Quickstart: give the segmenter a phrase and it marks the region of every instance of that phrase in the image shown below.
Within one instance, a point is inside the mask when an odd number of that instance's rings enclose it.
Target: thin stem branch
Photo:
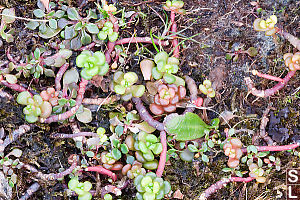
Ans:
[[[138,111],[142,119],[142,120],[146,121],[149,125],[160,131],[164,131],[164,127],[163,123],[159,122],[153,118],[144,106],[140,98],[133,97],[132,99],[133,103],[135,103],[137,111]]]
[[[69,158],[69,162],[73,162],[72,163],[70,167],[64,171],[57,173],[44,174],[36,169],[36,168],[30,165],[25,164],[23,167],[28,170],[34,173],[36,173],[36,177],[45,181],[51,181],[56,180],[62,178],[67,175],[71,174],[74,169],[76,168],[77,164],[77,156],[75,155],[71,155]]]
[[[257,76],[263,78],[276,81],[283,83],[284,83],[284,79],[274,76],[266,74],[260,73],[260,72],[256,70],[252,70],[252,74]]]
[[[246,77],[245,80],[246,84],[248,88],[249,92],[256,96],[261,97],[266,97],[270,96],[274,94],[281,89],[287,84],[291,77],[293,77],[296,72],[297,71],[289,71],[287,75],[283,78],[283,82],[281,82],[277,84],[273,87],[269,89],[263,90],[259,90],[255,88],[253,82],[250,77]]]
[[[167,150],[167,144],[166,133],[165,131],[161,131],[160,133],[160,137],[163,148],[163,149],[160,155],[160,158],[158,166],[156,173],[157,177],[161,177],[163,173],[166,162]]]
[[[205,200],[220,189],[221,189],[226,186],[229,182],[241,182],[246,183],[250,182],[256,178],[252,177],[248,177],[246,178],[238,177],[232,177],[230,178],[224,178],[212,185],[203,192],[200,196],[199,200]]]
[[[115,180],[116,182],[117,178],[116,174],[109,170],[99,165],[100,166],[94,166],[88,167],[84,170],[87,171],[92,171],[97,172],[104,175],[110,176],[113,180],[114,182]]]
[[[39,183],[36,182],[30,186],[26,191],[25,194],[18,200],[26,200],[30,198],[34,193],[38,191],[40,187]]]
[[[15,141],[24,134],[30,130],[30,126],[26,125],[21,125],[17,130],[13,131],[14,132],[10,135],[6,137],[6,138],[2,144],[0,144],[0,152],[3,152],[8,145]]]
[[[64,74],[68,68],[69,67],[69,63],[66,63],[62,65],[56,75],[55,80],[55,87],[56,91],[60,91],[61,89],[61,84],[60,82]]]
[[[68,119],[70,117],[74,115],[77,111],[82,103],[82,102],[84,95],[86,87],[89,81],[82,78],[81,82],[80,82],[77,96],[76,101],[76,105],[70,110],[64,113],[57,115],[55,115],[51,116],[46,119],[42,118],[40,120],[41,123],[50,123],[59,121]]]

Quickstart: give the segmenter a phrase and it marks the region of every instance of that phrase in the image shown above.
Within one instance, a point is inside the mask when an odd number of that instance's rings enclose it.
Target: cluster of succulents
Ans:
[[[291,71],[300,70],[300,52],[296,52],[295,54],[289,53],[284,54],[283,58],[286,66],[289,67],[289,68]]]
[[[154,60],[155,64],[156,62],[156,67],[152,68],[152,74],[153,78],[157,80],[163,78],[165,82],[171,84],[175,82],[176,81],[176,77],[172,74],[178,73],[177,72],[179,68],[179,62],[178,58],[174,57],[169,57],[169,55],[164,51],[162,51],[155,55]]]
[[[73,191],[78,195],[78,200],[90,200],[92,199],[92,195],[89,191],[91,190],[92,186],[92,184],[88,181],[83,182],[79,182],[78,178],[77,177],[73,177],[68,183],[68,188]]]
[[[253,26],[255,31],[265,31],[265,35],[268,36],[274,35],[276,33],[276,29],[275,26],[277,22],[277,18],[276,15],[271,15],[268,19],[264,20],[260,18],[257,18],[254,22]]]
[[[125,165],[122,169],[122,173],[123,175],[129,177],[127,178],[133,179],[139,175],[144,175],[146,174],[146,170],[142,167],[142,163],[138,162],[139,161],[135,161],[131,164],[133,165],[129,164]]]
[[[51,104],[47,101],[44,101],[40,95],[35,95],[32,97],[30,93],[28,91],[24,91],[24,92],[19,93],[17,97],[17,102],[22,105],[26,105],[26,106],[23,110],[24,115],[25,113],[25,120],[30,123],[33,123],[37,121],[39,117],[44,118],[46,118],[50,116],[52,112],[52,108]]]
[[[150,109],[152,113],[156,115],[160,115],[164,113],[165,112],[169,112],[167,113],[174,112],[176,109],[176,104],[182,99],[186,96],[186,90],[184,86],[177,86],[174,84],[167,85],[165,84],[159,84],[157,93],[154,97],[154,103],[150,104]]]
[[[143,157],[148,161],[153,161],[154,159],[154,155],[157,155],[161,153],[162,151],[162,145],[158,139],[154,134],[150,134],[143,131],[140,131],[138,135],[137,134],[137,139],[135,143],[135,149],[142,152],[143,153]]]
[[[118,71],[114,73],[112,85],[111,86],[112,90],[118,94],[122,95],[122,99],[125,101],[127,101],[131,99],[133,97],[140,97],[144,94],[145,90],[145,86],[143,85],[133,85],[138,81],[138,77],[136,73],[134,72],[130,72],[124,73],[120,71]]]
[[[114,42],[116,41],[118,37],[118,33],[113,31],[113,23],[109,21],[105,22],[103,27],[101,31],[98,33],[98,37],[100,40],[104,40],[108,38],[108,39],[110,42]]]
[[[171,0],[173,1],[167,0],[164,6],[162,7],[167,11],[175,11],[176,13],[183,14],[185,13],[185,10],[181,8],[184,6],[184,2],[180,0]]]
[[[169,193],[171,190],[171,186],[169,182],[157,177],[155,173],[151,172],[150,172],[145,175],[141,175],[137,176],[134,180],[134,185],[135,185],[138,192],[137,193],[136,198],[139,200],[150,200],[163,199],[165,195]]]
[[[103,151],[105,152],[102,152],[100,157],[101,159],[102,164],[103,162],[103,168],[104,166],[107,170],[108,169],[114,168],[114,165],[116,165],[117,158],[116,160],[115,158],[111,152]]]
[[[108,72],[109,68],[109,66],[107,62],[106,61],[105,56],[101,51],[93,52],[86,50],[81,52],[81,54],[77,56],[76,61],[76,65],[81,68],[83,68],[81,72],[81,75],[84,79],[89,80],[93,78],[94,76],[98,75],[102,76],[106,74]]]
[[[48,88],[40,93],[40,95],[44,101],[48,101],[52,106],[54,106],[58,105],[59,92],[57,91],[55,91],[55,89],[51,87],[52,88]]]
[[[264,170],[262,168],[258,167],[258,165],[254,163],[251,163],[249,166],[249,171],[250,169],[249,175],[250,177],[254,177],[258,183],[264,183],[266,182],[266,178],[264,176],[263,178]]]
[[[202,82],[204,83],[199,85],[199,89],[203,94],[207,95],[207,96],[212,98],[215,97],[215,91],[212,87],[212,84],[210,80],[205,80]]]
[[[240,161],[239,161],[243,154],[241,149],[242,147],[242,142],[237,138],[232,138],[226,143],[225,143],[223,147],[225,155],[229,157],[228,163],[227,163],[230,168],[234,168],[238,166]]]

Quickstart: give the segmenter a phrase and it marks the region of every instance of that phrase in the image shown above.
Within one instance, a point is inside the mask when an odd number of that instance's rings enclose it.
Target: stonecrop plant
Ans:
[[[83,182],[79,182],[78,178],[77,177],[73,177],[68,183],[68,188],[73,191],[78,195],[78,200],[90,200],[92,199],[92,195],[89,191],[91,190],[92,186],[91,182],[87,181]]]
[[[179,0],[171,0],[173,1],[168,0],[164,3],[166,4],[162,7],[167,11],[176,11],[176,13],[183,14],[185,13],[185,10],[181,8],[184,6],[184,2]]]
[[[153,161],[154,159],[154,155],[159,155],[162,151],[162,145],[159,141],[157,137],[153,134],[149,134],[141,130],[137,136],[137,139],[134,146],[136,150],[141,151],[143,156],[146,160],[147,161]]]
[[[25,113],[25,120],[30,123],[34,123],[39,120],[38,119],[39,117],[44,118],[46,118],[50,116],[52,112],[52,108],[51,104],[47,101],[44,101],[40,95],[34,95],[32,98],[32,96],[29,92],[25,91],[20,93],[19,94],[17,97],[17,102],[22,105],[26,105],[26,106],[23,110],[24,115]]]
[[[259,31],[265,31],[265,35],[267,36],[271,36],[275,34],[276,32],[277,31],[275,26],[277,22],[277,16],[275,15],[271,15],[268,19],[264,20],[260,18],[255,19],[254,24],[253,23],[254,30]]]
[[[154,200],[163,199],[165,195],[169,193],[171,190],[171,186],[169,182],[157,177],[155,173],[151,172],[150,172],[145,175],[141,175],[137,176],[134,180],[134,185],[135,185],[138,192],[137,191],[136,198],[139,200]]]
[[[89,80],[93,78],[94,76],[98,75],[102,76],[106,74],[108,72],[109,68],[109,66],[105,59],[105,55],[101,51],[93,52],[86,50],[81,53],[81,54],[77,56],[76,61],[76,65],[81,68],[83,68],[80,74],[84,79]]]
[[[162,51],[155,55],[154,60],[155,64],[156,62],[156,68],[155,66],[152,70],[152,74],[153,78],[157,80],[163,78],[165,82],[171,84],[175,82],[176,81],[176,77],[172,74],[178,73],[177,72],[179,68],[179,62],[178,58],[174,57],[169,57],[169,55],[164,51]]]
[[[291,71],[300,70],[300,52],[296,52],[295,54],[291,53],[287,53],[283,55],[283,57],[285,64]]]
[[[212,84],[210,80],[204,80],[202,85],[201,83],[199,86],[199,90],[204,94],[211,98],[215,97],[215,91],[212,87]]]
[[[160,84],[157,89],[157,93],[154,97],[154,102],[150,105],[150,109],[152,113],[156,115],[160,115],[164,113],[165,112],[170,113],[175,111],[176,109],[176,104],[186,96],[186,90],[184,86],[177,86],[174,84],[166,85],[164,84]]]
[[[113,80],[111,87],[116,93],[122,95],[122,99],[125,101],[127,101],[131,99],[133,97],[140,97],[144,94],[145,90],[145,86],[143,85],[133,85],[138,81],[138,77],[136,73],[134,72],[130,72],[124,73],[120,71],[118,71],[114,73]]]
[[[109,41],[111,42],[115,42],[118,38],[118,33],[113,31],[113,23],[109,21],[105,22],[103,27],[99,33],[97,34],[99,35],[97,35],[100,40],[106,40],[108,38]]]

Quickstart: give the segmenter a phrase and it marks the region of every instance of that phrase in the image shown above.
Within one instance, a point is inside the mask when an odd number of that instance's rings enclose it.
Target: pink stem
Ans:
[[[67,175],[71,174],[74,169],[76,168],[77,164],[77,157],[76,155],[72,155],[68,158],[73,160],[71,166],[64,171],[57,173],[55,173],[45,174],[39,171],[34,167],[30,165],[26,164],[23,167],[28,170],[32,172],[32,173],[36,173],[35,175],[36,177],[45,181],[53,181],[62,178]]]
[[[281,35],[290,42],[293,46],[299,50],[300,50],[300,40],[296,37],[283,30],[279,29],[278,28],[278,33]]]
[[[16,66],[17,62],[11,55],[10,52],[10,47],[8,47],[6,55],[9,61],[13,62]]]
[[[163,123],[160,122],[156,120],[152,117],[144,106],[140,98],[133,97],[132,99],[133,103],[135,103],[137,111],[138,111],[140,115],[142,120],[146,121],[149,125],[160,131],[164,131],[164,127]]]
[[[252,70],[252,74],[257,76],[263,78],[276,81],[283,83],[284,83],[284,79],[274,76],[266,74],[263,74],[256,70]]]
[[[97,172],[101,174],[110,176],[113,180],[114,181],[118,180],[117,179],[117,178],[116,174],[109,170],[99,165],[100,166],[96,166],[88,167],[84,170],[87,171],[92,171]]]
[[[171,16],[170,14],[171,22],[171,31],[174,35],[172,36],[173,40],[172,41],[172,45],[174,49],[173,54],[174,57],[179,58],[179,54],[180,50],[179,49],[178,40],[176,39],[176,35],[175,32],[176,34],[177,30],[177,25],[175,21],[175,12],[173,11],[171,11]]]
[[[54,115],[49,117],[46,119],[41,118],[40,121],[42,123],[50,123],[59,121],[68,119],[70,117],[74,115],[77,111],[82,103],[82,102],[84,95],[86,87],[89,81],[82,78],[81,81],[81,83],[79,85],[78,94],[76,99],[76,103],[75,107],[74,107],[70,110],[64,113],[58,115]]]
[[[224,178],[212,185],[203,192],[200,196],[199,200],[205,200],[220,189],[221,189],[226,186],[229,182],[242,182],[246,183],[251,181],[255,179],[256,178],[250,177],[245,178],[237,177],[232,177],[230,178]]]
[[[9,88],[18,92],[23,92],[28,90],[22,86],[21,85],[8,83],[7,81],[3,80],[3,77],[4,76],[0,75],[0,84],[1,84]]]
[[[112,42],[108,41],[107,45],[108,47],[107,51],[105,53],[106,60],[109,65],[111,62],[111,54],[114,49],[115,45],[116,42]],[[114,27],[113,26],[114,32],[117,32],[118,34],[119,28],[119,27],[117,19],[111,14],[110,15],[110,21],[113,23]]]
[[[107,46],[108,49],[107,50],[105,53],[106,60],[109,65],[111,62],[111,54],[114,49],[116,42],[112,42],[108,41]]]
[[[93,48],[96,44],[97,43],[93,42],[89,44],[78,49],[78,51],[80,51],[89,50]]]
[[[299,143],[297,143],[293,144],[280,146],[257,146],[258,151],[282,151],[291,150],[296,148],[299,147]]]
[[[251,77],[246,77],[245,80],[247,86],[249,91],[254,95],[260,97],[266,97],[270,96],[274,94],[281,89],[287,84],[291,77],[293,77],[296,71],[289,71],[287,75],[283,78],[283,82],[281,82],[277,84],[272,88],[265,90],[259,90],[255,88],[253,82],[250,78]]]
[[[282,151],[291,150],[296,148],[300,146],[300,142],[296,142],[298,143],[288,145],[278,146],[256,146],[257,150],[260,151]],[[246,148],[242,148],[244,149],[241,149],[243,153],[247,153],[247,149]]]
[[[161,131],[160,134],[161,141],[163,148],[163,149],[160,155],[160,158],[158,166],[156,173],[157,177],[161,177],[163,173],[166,162],[167,150],[166,131],[165,133],[165,131]]]
[[[115,45],[119,45],[131,43],[147,43],[152,44],[152,41],[150,37],[135,37],[131,38],[124,38],[116,41]],[[157,39],[153,39],[153,42],[157,45],[167,46],[170,43],[167,41],[161,41]]]
[[[232,182],[241,182],[246,183],[250,182],[256,178],[252,177],[249,177],[245,178],[239,177],[231,177],[230,180]]]
[[[69,65],[69,63],[66,63],[62,65],[59,70],[55,78],[55,87],[56,91],[60,91],[61,89],[61,85],[60,83],[61,79],[66,71]]]

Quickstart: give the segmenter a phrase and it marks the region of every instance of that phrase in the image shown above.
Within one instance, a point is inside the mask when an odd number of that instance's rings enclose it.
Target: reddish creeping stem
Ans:
[[[107,50],[105,53],[106,60],[109,65],[111,62],[111,54],[115,47],[116,43],[117,42],[112,42],[108,41],[107,46],[108,49]],[[117,19],[113,16],[114,15],[110,13],[110,20],[113,24],[113,28],[114,32],[117,32],[118,34],[119,28],[118,22]]]
[[[119,45],[131,43],[147,43],[152,44],[152,41],[150,37],[134,37],[132,38],[124,38],[116,41],[115,44],[115,45]],[[157,39],[153,39],[153,42],[157,45],[167,46],[170,43],[167,41],[161,41]]]
[[[284,83],[284,79],[270,75],[266,74],[263,74],[256,70],[252,70],[252,74],[260,77],[263,78],[276,81],[283,83]]]
[[[282,151],[291,150],[296,148],[299,147],[300,143],[299,145],[299,141],[298,143],[288,145],[278,146],[256,146],[257,150],[260,151]],[[246,147],[245,149],[244,147],[242,150],[243,153],[246,153],[247,151]]]
[[[233,177],[229,178],[224,178],[221,180],[212,185],[203,192],[200,196],[199,200],[205,200],[218,190],[223,188],[227,183],[232,182],[241,182],[246,183],[251,181],[255,179],[254,177],[249,177],[245,178],[239,177]]]
[[[42,119],[41,117],[40,121],[43,123],[48,123],[55,122],[68,119],[70,117],[74,115],[77,111],[82,103],[82,102],[84,95],[86,87],[89,81],[82,78],[80,83],[79,85],[78,94],[76,99],[76,103],[75,107],[74,107],[70,110],[64,113],[58,115],[54,115],[47,118],[48,119]]]
[[[27,89],[17,84],[13,84],[9,83],[8,82],[4,80],[2,75],[0,75],[0,84],[1,84],[9,88],[18,92],[28,91],[27,90]]]
[[[109,170],[99,165],[99,166],[88,167],[84,170],[87,171],[92,171],[97,172],[101,174],[110,176],[113,180],[114,181],[118,180],[117,179],[117,178],[116,174]]]
[[[61,79],[68,68],[69,64],[70,63],[66,63],[62,65],[59,70],[55,78],[55,87],[56,91],[60,91],[61,89],[61,85],[60,83]]]
[[[171,15],[170,15],[172,27],[171,25],[171,31],[174,35],[171,37],[173,38],[172,43],[173,48],[175,48],[173,52],[173,56],[177,58],[179,58],[179,50],[180,52],[179,48],[178,41],[176,38],[176,34],[175,34],[177,31],[177,25],[175,21],[175,12],[173,11],[171,11]]]
[[[161,177],[163,173],[166,162],[167,150],[166,131],[165,133],[165,131],[161,131],[160,134],[161,141],[163,148],[163,149],[160,155],[160,158],[158,166],[156,173],[157,177]]]
[[[250,92],[254,95],[260,97],[266,97],[270,96],[274,94],[281,89],[287,84],[291,77],[293,77],[296,72],[297,71],[289,71],[287,75],[283,78],[283,82],[281,82],[277,84],[272,88],[265,90],[259,90],[255,88],[253,82],[250,78],[251,77],[246,77],[245,80],[247,86],[249,91]]]
[[[140,98],[133,97],[132,99],[133,103],[135,103],[137,111],[138,111],[140,115],[142,120],[146,121],[149,125],[160,131],[164,131],[164,127],[163,123],[160,122],[154,119],[153,118],[148,111],[144,106]]]

